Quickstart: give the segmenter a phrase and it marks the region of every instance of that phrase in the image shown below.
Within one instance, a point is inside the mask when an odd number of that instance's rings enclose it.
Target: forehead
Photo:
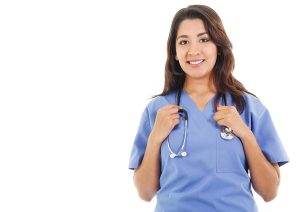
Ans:
[[[177,33],[177,36],[184,35],[196,35],[203,32],[207,32],[206,31],[203,21],[200,19],[184,19],[179,25]]]

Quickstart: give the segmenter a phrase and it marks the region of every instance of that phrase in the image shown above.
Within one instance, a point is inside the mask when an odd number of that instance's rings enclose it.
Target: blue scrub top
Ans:
[[[214,100],[216,96],[213,97],[206,106],[202,113],[187,93],[183,90],[181,98],[181,107],[187,111],[189,117],[188,124],[186,145],[185,149],[188,155],[185,157],[170,158],[170,153],[166,141],[163,142],[161,148],[161,166],[160,189],[157,193],[157,202],[155,212],[176,212],[180,211],[189,212],[197,212],[201,211],[208,212],[256,212],[257,208],[252,194],[250,178],[242,142],[236,137],[229,141],[222,139],[220,135],[220,127],[213,118],[214,113]],[[245,94],[246,107],[241,115],[243,121],[247,124],[254,134],[259,145],[266,158],[273,163],[278,163],[280,166],[288,162],[288,157],[272,121],[270,114],[264,105],[255,97],[249,94]],[[135,138],[130,157],[129,168],[134,169],[140,165],[144,155],[149,135],[153,127],[158,109],[169,104],[176,104],[176,98],[177,92],[171,92],[169,95],[157,97],[150,102],[145,109],[142,115],[139,127]],[[183,139],[184,125],[182,119],[169,135],[169,141],[172,150],[176,152],[180,147]],[[227,105],[233,105],[231,96],[227,93]]]

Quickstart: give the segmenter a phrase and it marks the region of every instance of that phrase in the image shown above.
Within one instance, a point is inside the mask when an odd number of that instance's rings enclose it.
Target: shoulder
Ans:
[[[147,105],[147,108],[149,112],[154,112],[155,110],[155,112],[159,109],[169,104],[174,104],[175,101],[172,101],[174,96],[174,92],[172,92],[164,96],[158,96],[152,99],[151,100]]]
[[[150,123],[151,128],[154,124],[157,112],[159,109],[170,104],[173,104],[173,102],[170,102],[172,94],[169,94],[165,96],[158,96],[150,100],[146,106],[142,116],[142,119],[145,120]]]
[[[244,112],[249,113],[257,117],[260,117],[266,110],[267,109],[260,99],[251,94],[245,92],[243,96],[246,104]]]

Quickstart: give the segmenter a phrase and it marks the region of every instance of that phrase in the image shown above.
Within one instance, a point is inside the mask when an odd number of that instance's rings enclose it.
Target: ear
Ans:
[[[175,59],[176,60],[178,61],[178,58],[176,54]]]

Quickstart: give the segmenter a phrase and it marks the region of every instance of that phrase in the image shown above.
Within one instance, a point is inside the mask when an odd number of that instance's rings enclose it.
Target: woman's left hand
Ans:
[[[232,129],[234,134],[238,137],[242,139],[244,137],[248,134],[250,129],[249,128],[243,121],[239,113],[234,106],[224,106],[220,105],[217,107],[217,111],[215,114],[213,118],[219,125],[228,127]]]

